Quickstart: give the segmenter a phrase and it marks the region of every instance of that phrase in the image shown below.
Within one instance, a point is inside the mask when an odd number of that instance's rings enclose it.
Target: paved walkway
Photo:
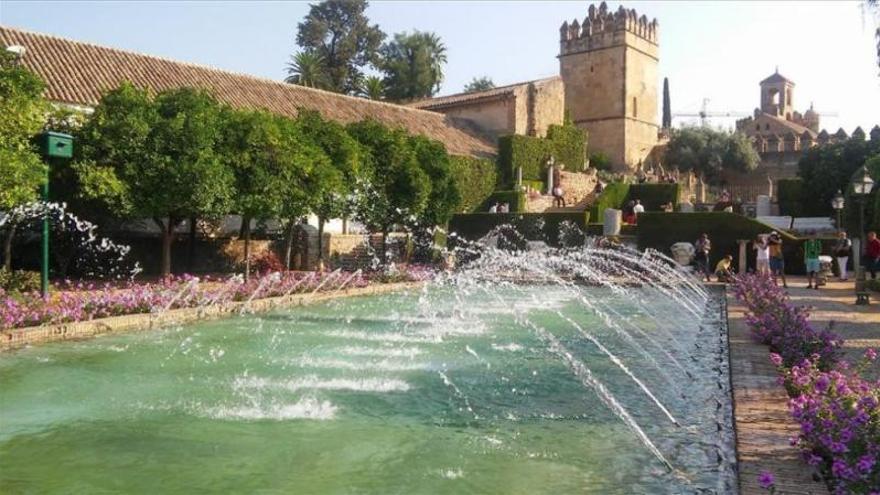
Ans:
[[[828,494],[824,484],[812,482],[812,474],[808,466],[802,462],[798,450],[789,445],[789,439],[797,435],[798,427],[788,414],[786,393],[776,380],[776,372],[769,360],[767,346],[752,343],[743,316],[744,308],[736,303],[730,290],[728,298],[731,376],[733,384],[735,427],[737,432],[737,451],[741,495],[768,494],[757,483],[757,476],[764,470],[774,473],[776,480],[777,494]],[[831,282],[821,290],[808,290],[804,279],[790,276],[789,291],[793,302],[814,307],[812,321],[818,325],[827,325],[829,321],[835,321],[834,330],[846,338],[846,359],[855,360],[869,347],[880,348],[880,296],[869,306],[855,306],[853,283]],[[876,365],[871,374],[880,374]]]

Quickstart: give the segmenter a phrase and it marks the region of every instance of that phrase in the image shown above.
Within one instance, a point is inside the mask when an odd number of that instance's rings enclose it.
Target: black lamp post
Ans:
[[[865,247],[864,208],[867,197],[871,192],[874,185],[874,181],[870,176],[867,167],[863,166],[854,173],[851,179],[851,183],[854,195],[858,201],[859,217],[859,230],[860,248],[857,253],[859,262],[859,270],[857,274],[856,287],[856,305],[865,305],[869,304],[869,298],[868,293],[865,289],[865,269],[861,252]]]
[[[838,232],[842,231],[841,213],[845,206],[845,200],[840,189],[832,199],[831,204],[832,208],[836,211],[837,222],[836,226]]]

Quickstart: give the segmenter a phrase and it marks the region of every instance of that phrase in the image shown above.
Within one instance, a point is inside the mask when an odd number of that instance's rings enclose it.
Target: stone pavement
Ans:
[[[813,481],[811,470],[801,459],[798,450],[789,445],[789,439],[797,435],[798,427],[788,414],[786,391],[776,382],[777,374],[768,357],[768,347],[752,342],[743,316],[744,308],[735,301],[732,291],[728,291],[731,377],[733,385],[735,428],[737,435],[737,453],[741,495],[770,493],[758,487],[757,478],[762,471],[771,471],[776,477],[776,494],[828,494],[824,485]],[[852,361],[858,359],[868,347],[880,348],[880,296],[869,306],[855,306],[853,282],[842,283],[833,281],[818,291],[806,289],[806,280],[802,277],[789,277],[789,293],[793,302],[814,307],[811,320],[817,325],[824,326],[834,320],[834,330],[847,339],[844,357]],[[880,374],[876,364],[870,373]]]

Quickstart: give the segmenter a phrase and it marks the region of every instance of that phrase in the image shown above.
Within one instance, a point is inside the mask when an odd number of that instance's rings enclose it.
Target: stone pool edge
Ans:
[[[116,316],[85,321],[22,328],[0,331],[0,353],[31,345],[70,340],[82,340],[106,334],[157,329],[172,324],[183,324],[235,315],[245,308],[252,312],[264,312],[287,306],[301,306],[339,298],[384,294],[418,288],[422,286],[424,282],[401,282],[373,285],[365,287],[344,289],[340,291],[330,291],[313,294],[297,294],[258,299],[248,302],[243,301],[231,302],[198,308],[183,308],[170,310],[160,314],[144,313]]]

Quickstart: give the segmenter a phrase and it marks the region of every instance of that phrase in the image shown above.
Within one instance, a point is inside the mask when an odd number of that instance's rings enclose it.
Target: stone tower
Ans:
[[[656,19],[650,21],[632,9],[628,10],[621,7],[612,14],[604,1],[598,6],[590,5],[586,19],[563,23],[560,29],[560,73],[565,86],[565,107],[576,124],[588,131],[590,151],[603,151],[609,156],[617,171],[631,171],[646,159],[657,143],[659,129],[658,120],[658,24]]]
[[[789,121],[793,120],[794,109],[793,98],[794,82],[779,74],[778,67],[774,74],[768,77],[760,82],[761,98],[761,111],[771,115],[784,118]]]

